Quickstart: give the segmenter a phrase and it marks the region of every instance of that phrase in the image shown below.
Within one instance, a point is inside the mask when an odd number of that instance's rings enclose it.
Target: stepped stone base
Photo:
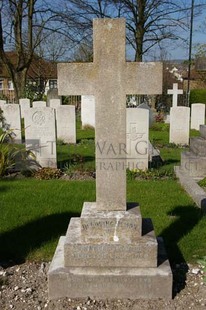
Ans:
[[[190,176],[196,178],[204,178],[206,174],[206,157],[201,157],[196,155],[192,152],[182,152],[181,157],[181,170],[186,173]]]
[[[172,299],[172,274],[168,260],[166,260],[165,253],[162,241],[159,241],[159,262],[157,268],[131,268],[84,267],[64,267],[64,249],[65,237],[61,237],[52,262],[50,266],[48,277],[49,285],[49,299],[57,299],[65,297],[74,298],[99,298],[104,299],[108,298],[155,299],[161,298],[168,299]]]
[[[72,218],[70,221],[69,227],[67,231],[64,247],[64,262],[65,266],[76,267],[74,266],[83,267],[126,267],[157,267],[157,241],[153,229],[142,237],[137,241],[128,243],[116,241],[102,243],[101,241],[86,242],[81,239],[81,224],[79,218]]]
[[[195,154],[199,156],[200,157],[206,157],[206,140],[204,138],[200,137],[192,137],[194,138],[190,138],[190,151]]]

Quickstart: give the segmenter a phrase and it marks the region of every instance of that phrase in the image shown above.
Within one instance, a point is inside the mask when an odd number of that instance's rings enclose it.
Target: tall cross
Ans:
[[[178,96],[179,94],[183,94],[183,90],[182,89],[178,89],[178,85],[177,83],[173,83],[173,89],[168,89],[167,94],[172,95],[173,95],[172,103],[172,107],[177,107],[178,100]]]
[[[97,209],[110,211],[126,210],[126,104],[126,94],[160,94],[162,91],[162,63],[138,63],[125,61],[125,19],[95,19],[93,22],[93,39],[94,53],[93,62],[89,63],[62,63],[58,64],[58,89],[60,95],[94,95],[96,104],[95,116],[96,122],[95,141],[96,139],[96,201]]]

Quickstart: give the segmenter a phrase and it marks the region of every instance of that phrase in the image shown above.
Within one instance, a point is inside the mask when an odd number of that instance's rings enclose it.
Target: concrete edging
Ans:
[[[184,188],[186,191],[192,198],[196,204],[202,211],[204,213],[206,213],[206,193],[196,182],[193,178],[184,172],[182,171],[180,166],[175,166],[174,169],[176,175],[179,179],[180,183]]]

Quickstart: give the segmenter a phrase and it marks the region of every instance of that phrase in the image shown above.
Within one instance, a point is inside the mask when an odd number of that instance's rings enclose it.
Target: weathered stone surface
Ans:
[[[142,219],[139,207],[138,206],[134,207],[126,212],[124,211],[100,211],[98,210],[95,202],[85,202],[82,210],[81,217],[81,238],[86,242],[91,242],[93,239],[93,242],[112,242],[116,240],[123,243],[127,242],[129,243],[137,241],[141,237],[142,233]]]
[[[35,154],[37,162],[43,167],[57,167],[56,144],[56,135],[55,120],[54,109],[45,107],[46,108],[33,108],[29,109],[25,115],[25,132],[26,148],[30,150]]]
[[[49,102],[49,107],[56,109],[57,108],[61,106],[61,100],[59,99],[50,99]]]
[[[62,297],[77,298],[99,298],[104,299],[108,298],[155,299],[161,298],[170,299],[172,298],[172,275],[169,263],[164,256],[160,258],[160,263],[157,268],[127,268],[87,267],[64,267],[64,245],[65,237],[61,237],[52,262],[50,266],[48,278],[49,284],[49,299],[57,299]],[[162,247],[163,245],[159,240],[159,246]],[[160,249],[160,254],[165,252]]]
[[[205,139],[206,139],[206,125],[200,125],[200,136]]]
[[[71,218],[64,246],[64,261],[65,267],[126,267],[157,267],[157,242],[153,231],[144,236],[145,237],[138,238],[138,241],[126,242],[119,237],[115,229],[112,240],[108,240],[107,242],[103,242],[95,238],[89,242],[81,239],[82,233],[85,233],[81,229],[82,225],[79,218]]]
[[[82,126],[83,128],[87,126],[91,126],[95,128],[95,100],[94,96],[87,96],[83,95],[82,97],[81,95],[81,116]]]
[[[6,104],[6,100],[0,100],[0,107]]]
[[[80,219],[72,218],[65,238],[61,238],[49,270],[49,299],[65,297],[74,298],[78,297],[105,298],[172,298],[172,273],[162,249],[157,256],[157,242],[152,228],[148,225],[142,225],[142,220],[139,208],[134,204],[130,205],[126,211],[126,111],[125,101],[127,93],[148,94],[155,94],[161,91],[161,82],[162,76],[160,64],[125,63],[125,20],[100,19],[94,21],[94,62],[85,64],[59,64],[59,94],[64,95],[75,95],[86,94],[95,96],[96,108],[96,199],[96,203],[85,203]]]
[[[201,156],[206,157],[206,140],[204,138],[200,137],[192,137],[194,138],[190,138],[190,151],[199,156]]]
[[[47,93],[47,105],[48,107],[52,107],[50,104],[50,100],[52,99],[56,99],[60,100],[60,101],[62,105],[62,100],[61,96],[58,95],[58,89],[56,88],[52,88],[48,90]]]
[[[181,170],[185,172],[190,176],[196,178],[203,178],[205,175],[206,177],[206,157],[200,157],[191,152],[186,151],[181,153]]]
[[[189,130],[190,112],[190,108],[186,107],[175,107],[170,109],[170,135],[169,142],[172,143],[184,145],[188,145],[189,143]]]
[[[26,110],[30,109],[30,99],[26,98],[23,98],[19,99],[20,108],[21,112],[21,118],[24,118]]]
[[[125,61],[125,23],[124,19],[96,19],[93,24],[94,30],[93,40],[94,44],[94,63],[80,63],[58,64],[58,86],[60,95],[95,95],[96,110],[95,114],[96,120],[95,132],[96,144],[96,198],[99,209],[122,210],[126,210],[126,158],[125,154],[126,138],[126,111],[125,106],[126,94],[157,94],[162,92],[162,64],[158,63],[134,63]]]
[[[204,214],[206,211],[206,194],[203,188],[200,187],[193,178],[194,177],[189,176],[188,171],[184,171],[181,166],[176,166],[175,169],[176,176],[178,177],[181,184],[187,192],[192,198],[196,204],[203,212]]]
[[[46,107],[46,101],[33,101],[32,106],[34,108],[39,108]]]
[[[56,113],[57,133],[57,138],[62,140],[67,143],[71,143],[75,144],[76,142],[76,121],[75,106],[71,105],[62,105],[56,108]]]
[[[139,169],[144,170],[148,169],[149,155],[149,111],[145,109],[141,108],[126,108],[127,126],[127,168],[131,170]]]
[[[194,129],[199,130],[199,126],[205,124],[205,104],[197,103],[195,103],[191,105],[191,129]]]
[[[19,104],[3,104],[1,107],[1,108],[3,112],[3,116],[5,119],[4,124],[5,122],[5,128],[9,130],[12,130],[12,136],[15,143],[22,143],[22,134],[21,125],[20,108]]]

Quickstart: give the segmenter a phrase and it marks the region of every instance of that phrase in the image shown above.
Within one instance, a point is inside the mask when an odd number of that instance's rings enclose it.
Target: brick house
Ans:
[[[57,88],[57,64],[46,60],[35,55],[33,60],[28,71],[27,78],[27,86],[33,91],[37,93],[47,94],[47,91],[52,88]],[[14,89],[12,81],[6,67],[0,59],[0,99],[7,99],[8,102],[14,102],[15,98],[14,93]],[[15,52],[7,52],[7,56],[10,58],[13,63],[15,63],[16,56]]]

